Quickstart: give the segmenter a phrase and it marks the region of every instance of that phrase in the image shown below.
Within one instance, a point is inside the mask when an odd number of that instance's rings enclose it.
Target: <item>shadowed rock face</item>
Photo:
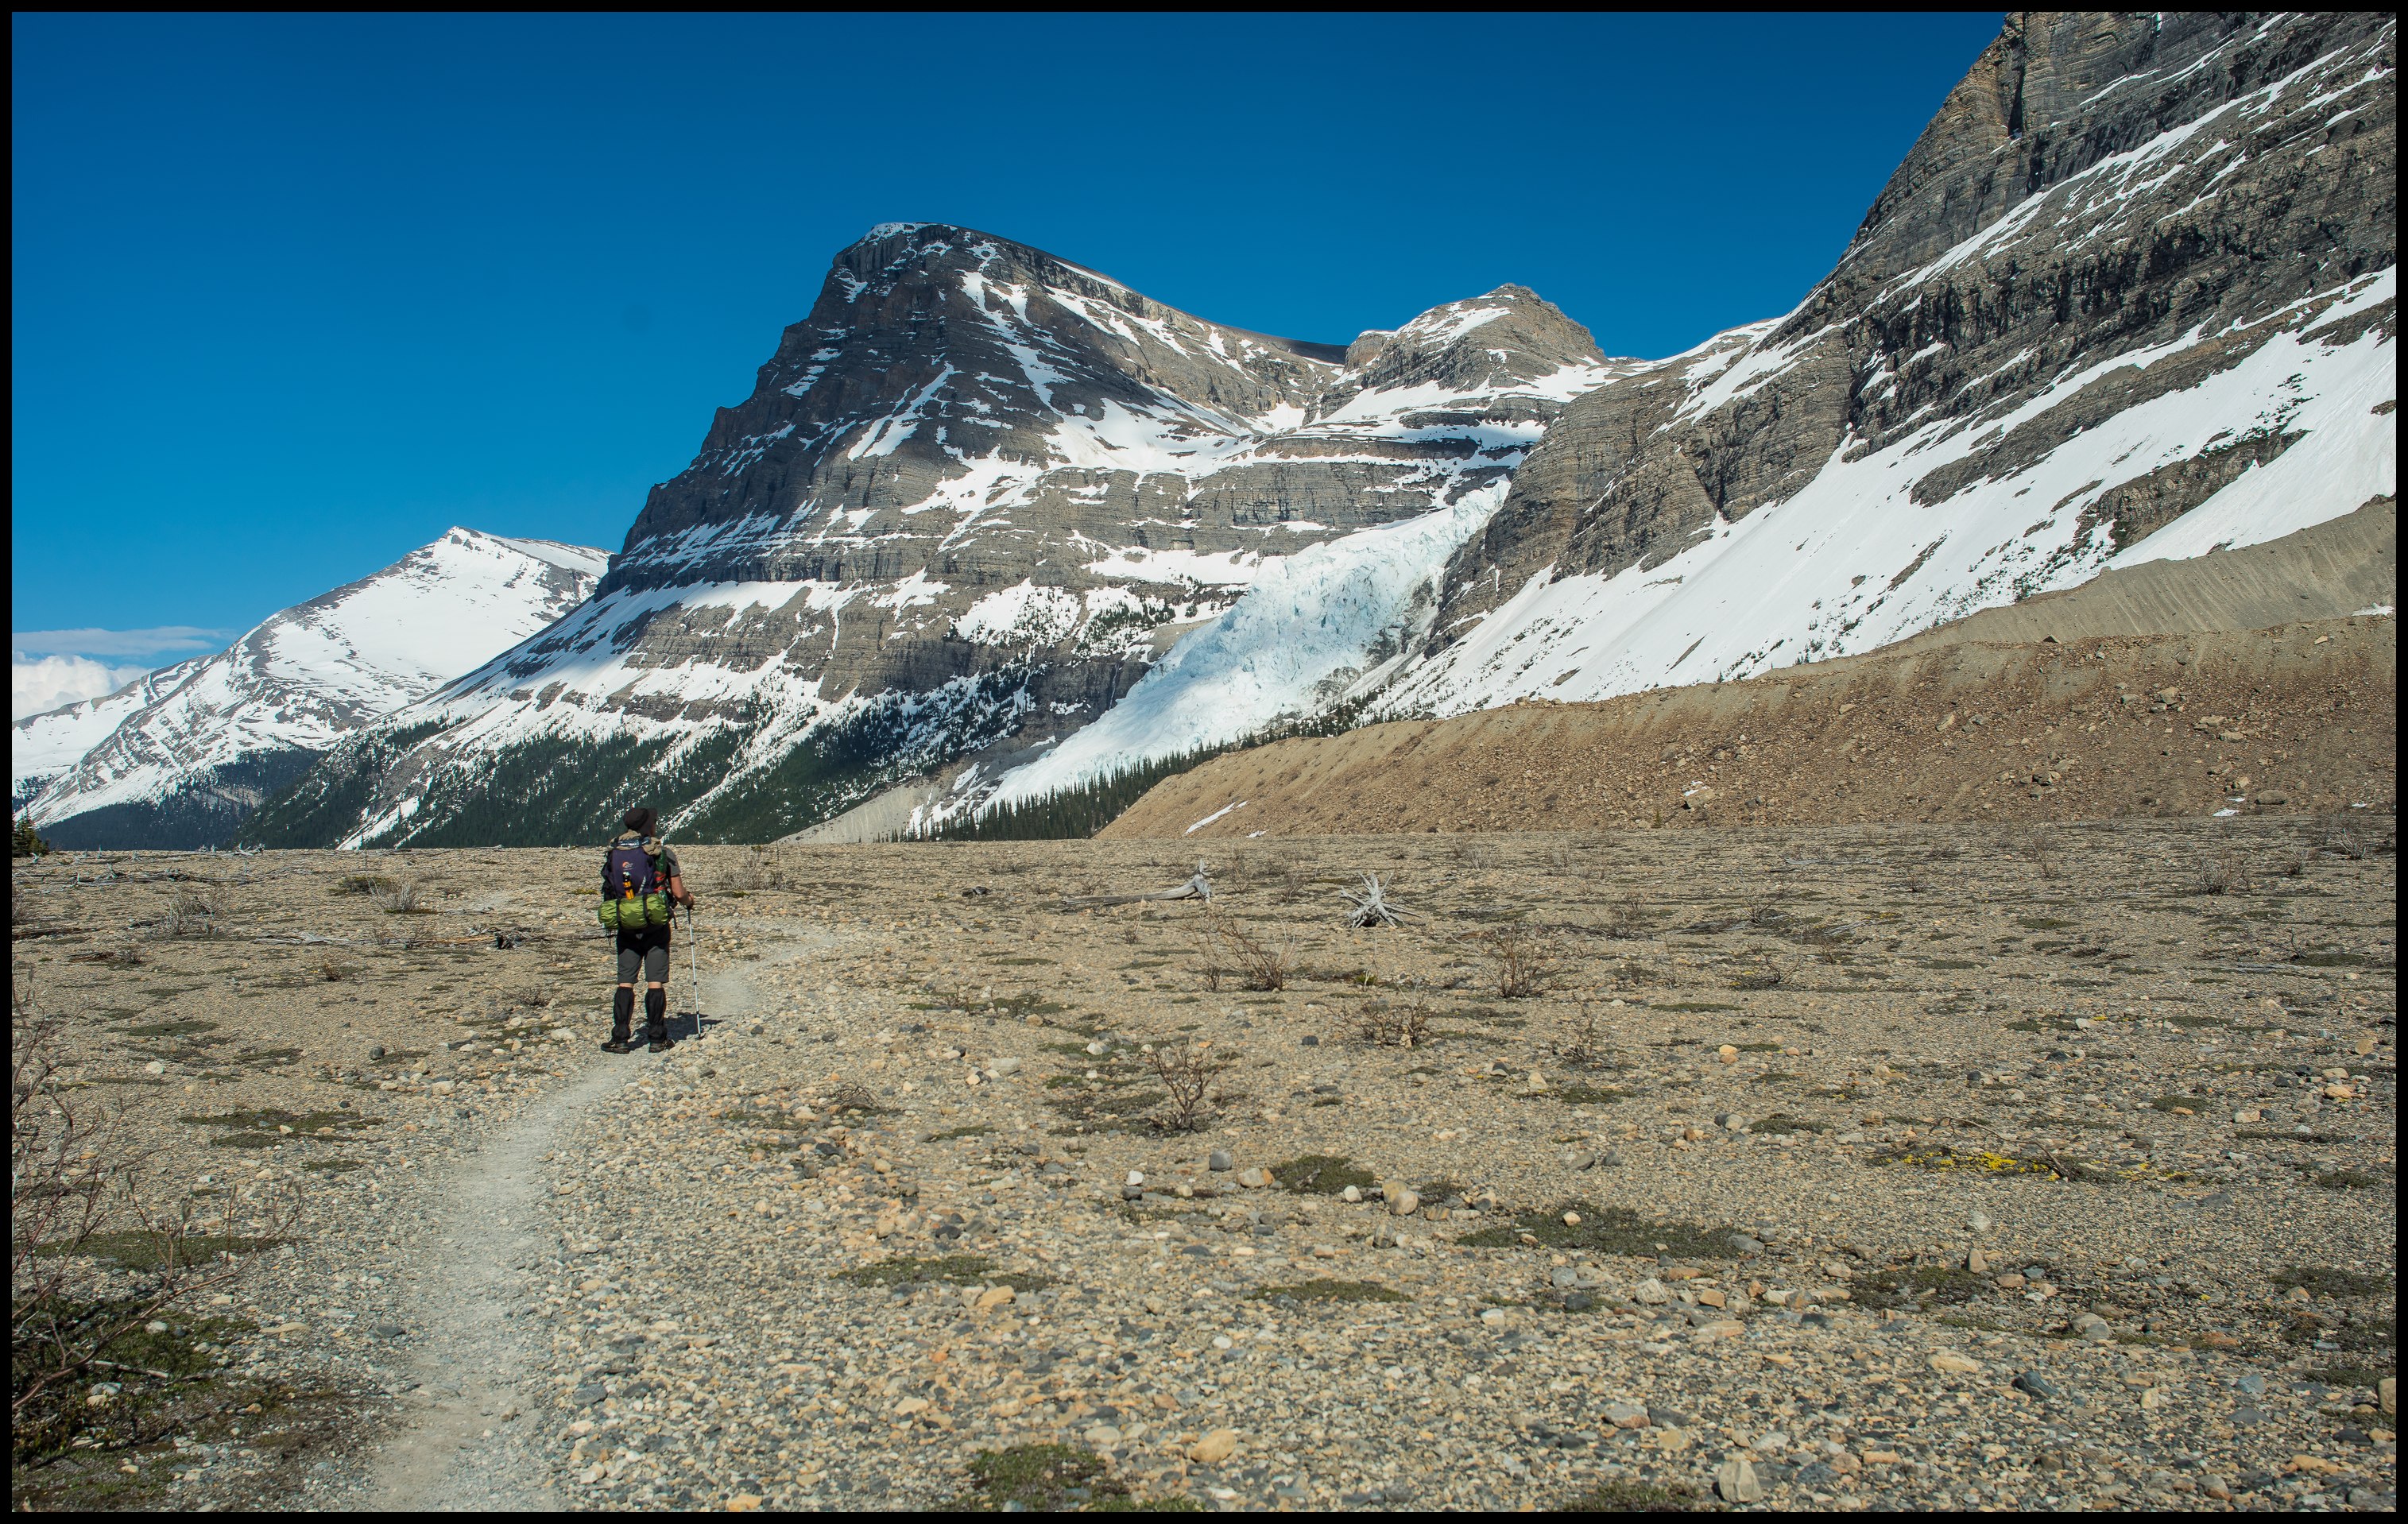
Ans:
[[[1924,429],[1997,431],[1968,458],[1915,484],[1914,500],[1938,503],[1974,480],[2009,476],[2100,420],[2231,368],[2280,333],[2309,327],[2351,280],[2396,262],[2395,22],[2383,16],[2016,15],[1946,101],[1877,199],[1838,266],[1787,318],[1727,334],[1688,354],[1624,375],[1573,401],[1517,477],[1506,506],[1451,565],[1432,652],[1551,565],[1558,577],[1656,566],[1725,522],[1795,495],[1837,459],[1854,461]],[[2009,415],[2084,368],[2129,354],[2143,362],[2017,427]],[[2232,478],[2203,469],[2151,485],[2149,520],[2167,522]],[[2397,320],[2387,304],[2372,320],[2388,332]]]

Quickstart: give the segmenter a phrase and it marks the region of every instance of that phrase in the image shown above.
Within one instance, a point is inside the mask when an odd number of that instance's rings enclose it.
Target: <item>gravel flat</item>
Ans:
[[[128,1460],[158,1505],[882,1507],[1186,1499],[1207,1508],[1597,1506],[2383,1508],[2394,1502],[2396,861],[2388,819],[1338,838],[1214,844],[1215,900],[1061,909],[1063,898],[1168,889],[1196,866],[1165,843],[694,849],[707,1031],[663,1055],[602,1055],[605,949],[577,924],[586,854],[522,852],[50,862],[18,875],[45,997],[92,1010],[81,1062],[155,1135],[157,1188],[204,1191],[234,1232],[297,1181],[304,1219],[235,1289],[224,1372],[315,1399],[216,1421]],[[160,938],[141,926],[185,882],[137,876],[207,874],[253,935],[320,935],[330,944]],[[409,946],[339,883],[366,870],[431,885]],[[1338,892],[1370,870],[1414,916],[1404,928],[1349,932]],[[1154,1059],[1187,1049],[1211,1068],[1195,1130],[1181,1130]],[[343,979],[305,976],[330,955],[371,966]],[[246,1106],[330,1124],[227,1123]],[[140,967],[67,960],[124,946]],[[1499,990],[1517,959],[1537,992]],[[1252,947],[1284,966],[1250,982]]]

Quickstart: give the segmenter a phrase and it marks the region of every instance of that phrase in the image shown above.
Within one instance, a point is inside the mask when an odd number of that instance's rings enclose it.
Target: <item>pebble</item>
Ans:
[[[1240,1435],[1232,1429],[1216,1429],[1206,1434],[1186,1448],[1187,1460],[1198,1464],[1216,1465],[1235,1453],[1240,1444]]]
[[[1763,1490],[1755,1468],[1746,1458],[1733,1458],[1717,1467],[1714,1474],[1715,1491],[1726,1502],[1737,1503],[1751,1503],[1762,1501]]]

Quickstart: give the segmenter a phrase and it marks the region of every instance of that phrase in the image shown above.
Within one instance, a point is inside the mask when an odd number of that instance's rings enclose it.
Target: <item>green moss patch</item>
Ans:
[[[1925,1305],[1960,1305],[1974,1300],[1989,1289],[1988,1282],[1963,1268],[1928,1266],[1907,1269],[1885,1270],[1855,1279],[1850,1286],[1855,1302],[1874,1309]]]
[[[2311,1175],[2311,1183],[2318,1188],[2329,1189],[2364,1189],[2379,1188],[2383,1182],[2377,1177],[2368,1173],[2344,1168]]]
[[[1686,1488],[1616,1477],[1595,1485],[1569,1498],[1562,1506],[1570,1513],[1598,1513],[1698,1511],[1702,1505],[1698,1495]]]
[[[1649,1258],[1667,1253],[1684,1258],[1738,1259],[1739,1251],[1730,1241],[1730,1232],[1681,1221],[1650,1221],[1626,1207],[1604,1207],[1584,1202],[1570,1202],[1550,1210],[1519,1215],[1513,1226],[1486,1229],[1457,1239],[1458,1244],[1474,1247],[1531,1247],[1609,1253]],[[1565,1223],[1567,1214],[1578,1216],[1577,1225]]]
[[[122,1029],[125,1035],[133,1037],[151,1038],[194,1036],[218,1030],[218,1023],[199,1018],[182,1018],[144,1024]]]
[[[2343,1298],[2368,1298],[2382,1294],[2390,1285],[2389,1277],[2327,1266],[2291,1266],[2279,1271],[2272,1278],[2274,1285],[2286,1289],[2301,1287],[2317,1295]]]
[[[1017,1504],[1015,1511],[1075,1511],[1093,1505],[1099,1497],[1125,1497],[1126,1488],[1109,1478],[1103,1459],[1084,1447],[1056,1444],[1030,1444],[998,1451],[982,1450],[968,1465],[975,1495],[969,1505],[996,1511]]]
[[[124,1230],[94,1233],[79,1245],[54,1244],[41,1246],[36,1252],[50,1258],[72,1252],[129,1270],[156,1271],[172,1263],[185,1265],[207,1264],[222,1254],[244,1255],[277,1246],[281,1240],[211,1234],[173,1234],[143,1230]]]
[[[1411,1297],[1395,1289],[1370,1282],[1319,1278],[1291,1286],[1266,1286],[1251,1293],[1253,1299],[1276,1302],[1284,1299],[1299,1302],[1373,1303],[1399,1303],[1412,1301]]]
[[[1354,1164],[1347,1156],[1305,1155],[1272,1167],[1271,1174],[1286,1189],[1336,1196],[1351,1186],[1368,1193],[1377,1182],[1370,1172]]]
[[[860,1286],[889,1287],[925,1282],[938,1282],[960,1285],[1006,1285],[1017,1291],[1029,1291],[1053,1283],[1050,1277],[1031,1273],[999,1273],[994,1269],[992,1261],[984,1256],[964,1254],[922,1258],[900,1256],[839,1273],[835,1278]]]

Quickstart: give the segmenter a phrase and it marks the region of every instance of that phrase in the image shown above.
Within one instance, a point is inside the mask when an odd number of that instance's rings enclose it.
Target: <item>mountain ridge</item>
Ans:
[[[437,540],[377,572],[269,616],[226,649],[153,672],[110,695],[19,719],[12,730],[12,795],[55,844],[64,847],[196,847],[222,840],[259,805],[294,781],[327,748],[402,705],[432,691],[583,600],[604,566],[605,552],[556,542],[491,535],[455,526]]]

